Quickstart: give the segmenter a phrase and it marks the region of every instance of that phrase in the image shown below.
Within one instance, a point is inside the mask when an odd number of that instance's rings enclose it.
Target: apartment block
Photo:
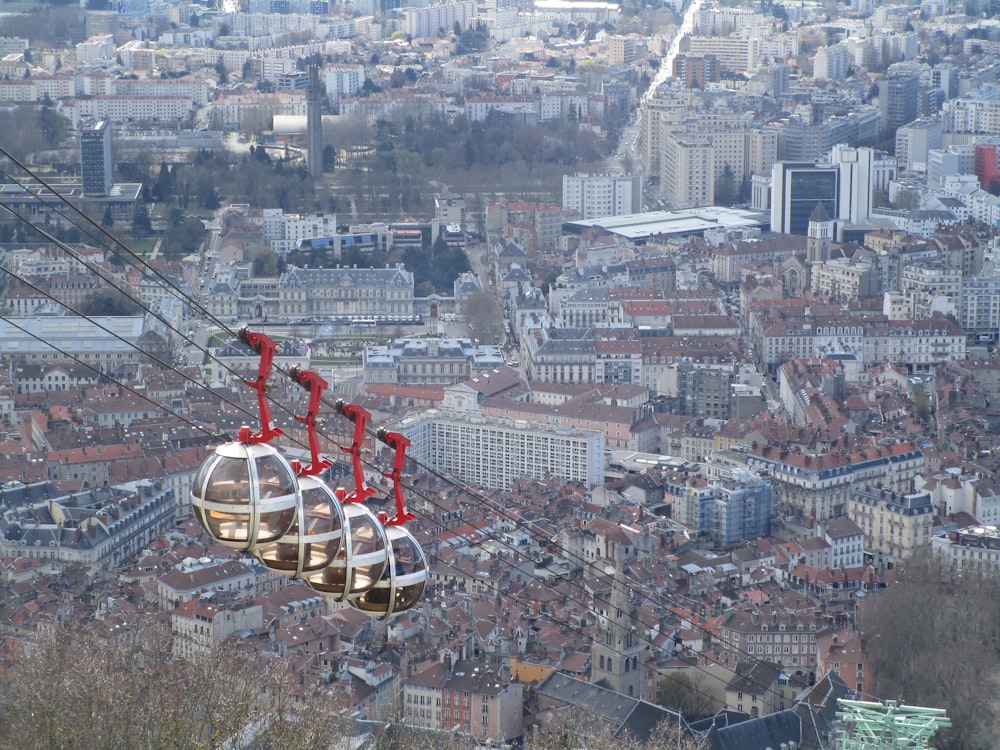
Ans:
[[[576,211],[582,219],[590,219],[628,214],[638,212],[641,206],[640,199],[640,179],[634,175],[598,175],[579,174],[563,176],[562,209]]]
[[[905,442],[852,451],[836,450],[821,454],[772,446],[756,447],[747,454],[747,465],[771,482],[775,492],[775,503],[782,513],[796,513],[822,521],[848,514],[863,528],[867,528],[849,510],[849,504],[854,501],[856,488],[879,483],[889,491],[902,494],[911,490],[914,478],[924,467],[923,452]]]
[[[662,163],[660,171],[660,196],[677,208],[710,205],[714,203],[715,195],[715,150],[710,140],[706,138],[690,137],[671,133],[664,136],[662,144]]]
[[[865,536],[865,552],[876,566],[898,564],[919,550],[930,548],[934,514],[930,493],[924,492],[912,492],[900,491],[868,483],[853,494],[849,502],[847,515],[861,528]]]
[[[411,441],[410,455],[437,470],[485,487],[508,488],[520,477],[546,478],[556,476],[592,487],[603,482],[605,433],[597,430],[584,430],[558,426],[544,426],[522,420],[489,418],[481,414],[442,410],[409,416],[386,427],[404,433]]]
[[[1000,530],[995,526],[972,526],[948,532],[945,536],[934,536],[930,543],[931,548],[937,555],[958,570],[967,570],[974,573],[995,576],[1000,574]]]
[[[5,487],[4,498],[8,509],[0,521],[0,555],[41,560],[54,560],[67,565],[75,563],[86,565],[117,565],[133,559],[160,534],[174,526],[174,492],[155,483],[143,481],[108,486],[61,495],[49,481]]]

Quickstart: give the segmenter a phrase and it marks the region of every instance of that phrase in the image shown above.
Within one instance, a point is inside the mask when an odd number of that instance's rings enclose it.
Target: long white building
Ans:
[[[434,469],[486,487],[506,489],[519,477],[549,478],[556,477],[593,487],[603,481],[605,435],[601,431],[576,429],[568,427],[548,427],[528,421],[490,418],[478,413],[435,409],[407,417],[386,427],[405,434],[412,442],[409,455]]]

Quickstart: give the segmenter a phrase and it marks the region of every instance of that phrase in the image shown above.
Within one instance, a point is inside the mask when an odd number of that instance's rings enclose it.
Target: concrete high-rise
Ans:
[[[323,142],[322,119],[322,106],[326,93],[320,80],[318,67],[314,65],[309,67],[309,79],[306,108],[307,116],[307,166],[310,177],[315,180],[321,179],[323,171]]]
[[[879,105],[884,128],[892,130],[911,122],[917,118],[919,111],[919,90],[920,76],[916,74],[899,74],[883,78],[878,82],[879,98]]]
[[[563,176],[563,209],[577,210],[583,219],[589,219],[630,214],[638,211],[640,206],[640,179],[633,175],[600,175],[579,174]]]
[[[81,130],[80,143],[82,186],[83,194],[87,196],[107,196],[113,183],[112,164],[111,129],[109,121],[101,120],[91,126]]]

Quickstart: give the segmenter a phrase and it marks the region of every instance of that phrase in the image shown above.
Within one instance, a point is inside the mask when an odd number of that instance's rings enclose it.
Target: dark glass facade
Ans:
[[[835,169],[811,169],[791,172],[788,183],[789,233],[797,235],[807,235],[809,218],[818,203],[822,203],[830,217],[837,216],[838,175]]]

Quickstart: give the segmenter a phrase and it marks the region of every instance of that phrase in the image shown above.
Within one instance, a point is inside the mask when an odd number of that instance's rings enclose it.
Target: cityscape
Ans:
[[[993,748],[1000,717],[990,693],[1000,677],[1000,410],[1000,19],[986,0],[894,4],[725,0],[488,0],[356,0],[0,0],[0,491],[0,750],[7,748],[677,748],[716,750],[847,750],[884,747]],[[212,528],[211,467],[249,441],[288,464],[299,505],[299,546],[298,568]],[[323,489],[348,541],[362,514],[393,530],[384,580],[406,575],[397,542],[408,539],[426,565],[404,606],[331,583],[334,564],[305,571],[306,487]]]

